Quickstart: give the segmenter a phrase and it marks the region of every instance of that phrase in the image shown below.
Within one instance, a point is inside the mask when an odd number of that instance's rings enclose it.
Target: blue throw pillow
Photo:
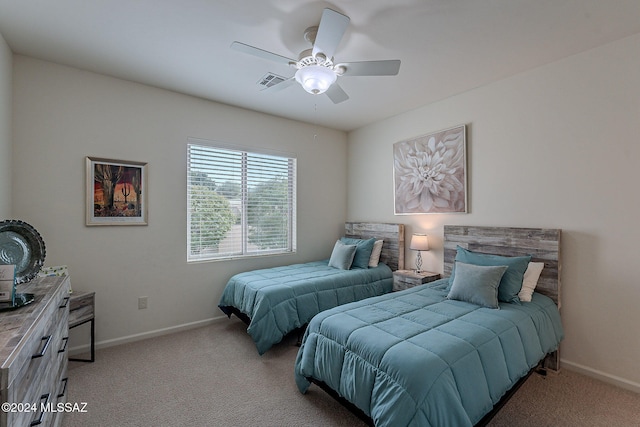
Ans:
[[[356,250],[356,245],[346,245],[339,241],[336,241],[328,265],[332,267],[344,270],[349,270],[353,261]]]
[[[474,252],[458,246],[455,261],[482,266],[496,266],[505,265],[509,267],[502,277],[498,290],[498,301],[509,302],[520,304],[518,294],[522,286],[524,274],[532,257],[530,256],[510,257]],[[455,279],[455,264],[450,279],[450,285]]]
[[[344,244],[351,245],[356,245],[356,251],[352,265],[352,269],[354,267],[367,269],[369,265],[369,261],[371,256],[376,239],[375,238],[365,239],[359,239],[343,237],[339,240]]]
[[[498,287],[503,276],[507,270],[509,266],[481,266],[463,263],[455,261],[456,273],[449,292],[447,298],[471,303],[485,307],[495,309],[499,308],[498,301]]]

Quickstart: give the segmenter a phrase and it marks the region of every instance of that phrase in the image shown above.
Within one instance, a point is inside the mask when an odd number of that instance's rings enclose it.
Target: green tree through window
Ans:
[[[193,255],[198,255],[203,251],[211,250],[218,251],[220,241],[223,240],[231,229],[236,219],[230,207],[228,200],[209,187],[200,185],[193,185],[191,188],[190,223],[190,233],[191,237],[190,252]]]
[[[249,192],[248,205],[249,241],[262,249],[280,248],[287,245],[287,235],[286,231],[289,225],[287,197],[288,185],[286,178],[275,178],[258,185]]]

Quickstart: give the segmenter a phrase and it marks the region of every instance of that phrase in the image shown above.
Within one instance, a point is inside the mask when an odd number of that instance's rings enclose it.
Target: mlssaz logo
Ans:
[[[65,402],[67,403],[60,402],[56,403],[49,402],[41,404],[41,412],[47,412],[51,413],[62,412],[68,413],[73,412],[84,413],[88,412],[86,408],[88,403],[84,402],[79,403],[75,402]]]

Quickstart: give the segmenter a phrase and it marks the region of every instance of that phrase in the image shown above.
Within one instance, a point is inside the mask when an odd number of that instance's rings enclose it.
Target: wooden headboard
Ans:
[[[456,226],[444,225],[444,277],[450,276],[456,254],[456,245],[466,249],[478,252],[507,256],[515,256],[532,255],[531,262],[544,262],[545,266],[538,281],[536,291],[548,296],[553,299],[560,309],[561,303],[561,288],[560,275],[561,271],[560,248],[561,229],[521,228],[495,227],[463,226]]]
[[[380,260],[388,266],[394,271],[404,268],[404,224],[384,223],[358,222],[345,222],[345,237],[364,239],[375,238],[384,240]]]

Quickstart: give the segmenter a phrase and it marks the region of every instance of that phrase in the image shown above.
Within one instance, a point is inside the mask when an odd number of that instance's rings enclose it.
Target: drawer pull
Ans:
[[[69,338],[70,337],[65,337],[61,340],[63,341],[63,345],[61,349],[57,351],[59,352],[57,353],[64,353],[66,350]]]
[[[62,309],[67,307],[68,303],[69,303],[70,297],[65,297],[63,298],[64,302],[64,303],[58,307]]]
[[[62,390],[57,396],[57,398],[60,398],[64,396],[65,395],[68,381],[68,377],[66,377],[61,380],[62,386]]]
[[[52,338],[52,335],[50,335],[42,337],[42,341],[46,341],[40,353],[39,353],[32,355],[32,359],[43,357],[47,350]]]
[[[40,404],[41,402],[40,408],[47,407],[49,401],[50,393],[46,393],[48,394],[43,394],[40,399]],[[34,426],[38,425],[42,423],[45,412],[41,410],[40,412],[40,416],[35,420],[30,423],[30,426]],[[41,404],[44,399],[44,405]]]

